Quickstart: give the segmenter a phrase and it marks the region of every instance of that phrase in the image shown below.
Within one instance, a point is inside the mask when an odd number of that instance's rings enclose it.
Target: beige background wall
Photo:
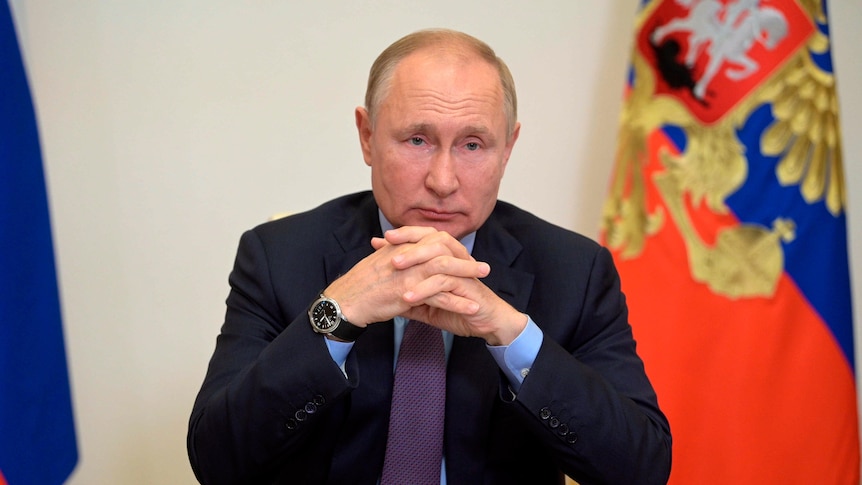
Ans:
[[[393,40],[420,27],[443,26],[464,30],[488,41],[511,66],[518,85],[523,127],[500,196],[568,228],[596,237],[602,202],[610,173],[636,0],[532,1],[397,0],[313,2],[250,0],[12,1],[38,112],[50,193],[81,458],[71,484],[172,484],[195,483],[187,463],[184,441],[188,414],[222,320],[228,275],[240,233],[276,212],[306,210],[336,195],[367,188],[369,174],[360,157],[351,110],[362,101],[367,70],[377,53]],[[844,129],[856,302],[862,302],[862,67],[861,0],[832,0],[833,33]]]

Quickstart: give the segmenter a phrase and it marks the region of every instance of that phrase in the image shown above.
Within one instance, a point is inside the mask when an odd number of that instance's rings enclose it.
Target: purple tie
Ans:
[[[410,321],[406,327],[401,344],[395,371],[389,430],[382,476],[380,485],[439,485],[442,459],[446,384],[446,364],[444,347],[441,330],[418,321]]]

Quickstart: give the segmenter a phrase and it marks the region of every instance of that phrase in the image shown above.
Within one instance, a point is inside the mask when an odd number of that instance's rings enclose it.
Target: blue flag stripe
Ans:
[[[48,206],[36,121],[26,76],[8,3],[4,3],[0,17],[0,160],[0,472],[9,485],[61,484],[66,480],[77,462],[77,452]]]

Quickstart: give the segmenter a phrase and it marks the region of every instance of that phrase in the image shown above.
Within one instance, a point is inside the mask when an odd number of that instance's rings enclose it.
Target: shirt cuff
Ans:
[[[497,346],[485,345],[509,381],[513,390],[518,393],[521,385],[528,374],[537,356],[543,340],[543,332],[528,315],[528,321],[526,327],[509,346]]]
[[[334,340],[324,337],[324,339],[330,354],[334,362],[338,365],[345,377],[347,377],[345,365],[347,357],[355,342],[343,342]]]

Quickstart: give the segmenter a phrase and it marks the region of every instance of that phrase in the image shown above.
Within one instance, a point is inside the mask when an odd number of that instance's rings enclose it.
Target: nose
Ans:
[[[457,171],[457,161],[451,152],[447,150],[440,150],[435,153],[430,160],[425,182],[426,187],[433,192],[439,197],[445,197],[455,192],[459,186]]]

